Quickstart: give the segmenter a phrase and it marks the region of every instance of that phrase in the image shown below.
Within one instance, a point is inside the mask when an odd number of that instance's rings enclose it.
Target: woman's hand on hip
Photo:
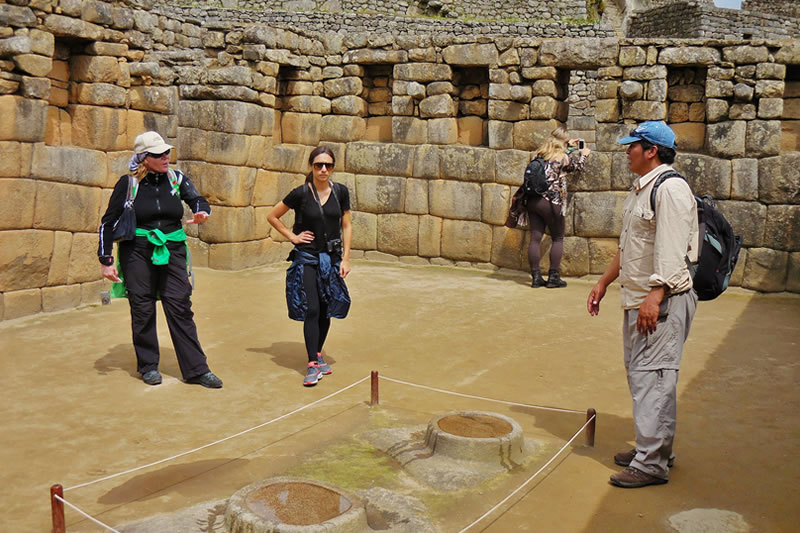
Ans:
[[[350,264],[349,260],[345,259],[343,259],[340,264],[340,265],[339,269],[341,278],[346,278],[346,277],[349,273],[351,271]]]
[[[101,272],[104,278],[108,279],[114,282],[121,282],[120,278],[118,276],[118,272],[114,264],[106,266],[106,265],[101,266]]]
[[[310,243],[314,241],[314,236],[313,232],[306,230],[308,231],[304,231],[290,239],[292,243],[296,245],[301,244]]]

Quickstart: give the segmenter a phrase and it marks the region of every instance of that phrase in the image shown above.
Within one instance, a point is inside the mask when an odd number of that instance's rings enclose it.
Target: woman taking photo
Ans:
[[[210,216],[210,206],[188,178],[179,171],[169,169],[170,145],[156,132],[148,131],[135,138],[134,154],[129,163],[130,175],[123,175],[115,186],[99,229],[100,239],[98,253],[103,276],[116,283],[123,283],[121,295],[127,296],[131,313],[133,341],[137,359],[137,369],[146,385],[158,385],[163,381],[158,369],[160,359],[156,323],[156,300],[160,298],[183,378],[187,382],[210,388],[222,388],[222,381],[210,371],[198,338],[191,305],[192,288],[187,275],[186,235],[182,226],[183,202],[187,204],[195,215],[189,223],[202,223]],[[133,199],[132,207],[135,214],[135,237],[119,242],[117,267],[112,253],[115,227],[121,218],[129,198]]]
[[[563,254],[567,200],[567,174],[580,171],[583,167],[591,150],[585,147],[578,149],[580,139],[570,139],[564,127],[558,127],[552,132],[550,137],[536,153],[535,157],[545,159],[545,174],[548,187],[542,196],[534,194],[526,199],[531,236],[528,252],[528,257],[532,275],[532,287],[563,288],[568,284],[560,278],[560,265]],[[541,242],[546,225],[553,240],[550,252],[550,267],[547,282],[543,279],[540,268],[541,250]],[[570,155],[576,151],[580,156],[576,158]]]
[[[325,375],[332,374],[332,369],[323,358],[322,349],[329,331],[331,318],[345,318],[349,310],[350,300],[344,279],[350,271],[350,254],[352,234],[349,192],[346,186],[330,181],[336,159],[330,147],[320,146],[313,150],[309,157],[310,171],[304,184],[294,189],[272,209],[267,218],[270,224],[295,246],[288,258],[293,262],[287,271],[286,294],[290,318],[304,322],[303,332],[308,361],[303,386],[313,386]],[[291,230],[279,220],[290,209],[295,210],[295,223]]]

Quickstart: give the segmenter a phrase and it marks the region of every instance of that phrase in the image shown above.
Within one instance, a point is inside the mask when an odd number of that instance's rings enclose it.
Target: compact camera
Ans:
[[[333,239],[326,242],[326,250],[329,254],[334,253],[340,255],[342,254],[342,239]]]
[[[578,142],[578,149],[580,150],[585,148],[585,140],[583,139],[579,139]]]

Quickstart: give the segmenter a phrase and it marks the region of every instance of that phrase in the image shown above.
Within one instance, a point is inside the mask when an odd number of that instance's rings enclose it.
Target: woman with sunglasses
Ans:
[[[303,386],[313,386],[325,375],[333,373],[330,365],[323,359],[322,348],[329,331],[331,318],[345,318],[349,310],[350,300],[344,279],[350,271],[349,261],[352,237],[349,191],[346,186],[330,180],[336,160],[333,151],[324,145],[312,150],[308,161],[311,168],[304,184],[294,189],[272,209],[267,218],[270,224],[295,246],[288,259],[293,262],[287,271],[286,292],[290,318],[304,322],[304,339],[308,360]],[[279,220],[290,209],[295,210],[295,222],[291,230]]]
[[[208,388],[222,388],[222,381],[211,372],[199,341],[191,307],[191,286],[187,273],[186,235],[182,226],[183,202],[189,206],[195,217],[186,223],[203,223],[208,219],[211,209],[206,199],[200,195],[190,180],[179,171],[169,169],[170,146],[157,132],[149,131],[136,137],[129,167],[131,174],[122,176],[115,186],[99,228],[100,240],[98,252],[103,276],[116,283],[124,284],[123,294],[127,296],[131,313],[133,341],[137,359],[137,369],[147,385],[158,385],[163,381],[158,369],[160,358],[156,324],[156,300],[160,298],[183,379],[188,383],[199,384]],[[119,242],[117,263],[112,255],[114,227],[125,208],[131,186],[136,223],[135,238]]]

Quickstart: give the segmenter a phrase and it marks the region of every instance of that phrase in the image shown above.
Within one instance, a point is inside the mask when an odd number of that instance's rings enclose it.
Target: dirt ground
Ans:
[[[333,393],[378,370],[382,376],[476,396],[584,411],[591,407],[598,411],[596,446],[590,449],[579,438],[568,452],[510,502],[470,531],[507,532],[730,531],[795,532],[800,521],[800,390],[800,296],[761,295],[734,288],[715,301],[700,304],[685,351],[679,384],[677,459],[667,485],[633,490],[611,487],[607,478],[617,470],[611,456],[632,446],[631,404],[622,364],[618,289],[611,289],[597,318],[588,316],[584,302],[594,279],[570,279],[566,290],[532,289],[522,274],[356,261],[348,281],[354,303],[349,318],[333,323],[325,352],[335,372],[310,389],[301,386],[305,363],[301,324],[286,318],[282,265],[239,272],[198,269],[194,306],[200,337],[213,371],[225,381],[223,390],[210,390],[182,383],[163,317],[159,324],[163,385],[146,387],[136,373],[126,301],[0,323],[3,424],[0,451],[0,497],[3,503],[2,532],[50,532],[49,486],[57,482],[68,488],[166,458],[251,428]],[[360,430],[370,412],[368,380],[306,411],[198,452],[102,482],[66,491],[66,499],[112,526],[230,496],[239,488],[297,465],[299,459]],[[583,423],[585,415],[497,406],[381,381],[381,409],[414,412],[420,421],[455,409],[499,410],[549,439],[564,444]],[[461,509],[460,520],[439,524],[445,532],[460,530],[504,497],[496,492]],[[678,529],[675,514],[693,510],[730,511],[737,520],[695,521]],[[68,531],[102,531],[73,511],[67,510]]]

